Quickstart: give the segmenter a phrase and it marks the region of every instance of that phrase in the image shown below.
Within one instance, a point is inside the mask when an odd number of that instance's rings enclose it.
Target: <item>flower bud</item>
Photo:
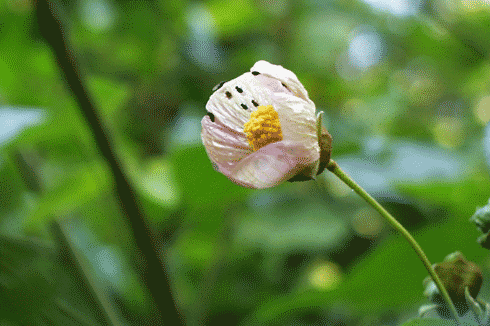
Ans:
[[[309,99],[307,91],[294,73],[280,66],[271,64],[265,61],[258,61],[249,71],[232,80],[218,85],[206,105],[207,114],[202,120],[202,128],[201,137],[207,153],[215,168],[236,184],[250,188],[260,189],[272,187],[288,180],[293,181],[311,180],[326,166],[330,158],[331,136],[321,128],[321,114],[315,117],[315,104]]]
[[[465,288],[467,287],[471,296],[476,298],[481,288],[483,279],[481,269],[474,263],[467,260],[461,252],[458,251],[447,256],[442,263],[434,264],[434,269],[441,280],[458,311],[458,313],[463,314],[468,310],[468,306],[465,295]],[[441,305],[445,304],[443,298],[431,277],[429,275],[424,281],[424,295],[434,303]]]
[[[477,209],[474,215],[470,219],[471,222],[475,223],[478,229],[484,234],[478,238],[478,242],[483,248],[490,249],[490,236],[489,238],[490,230],[490,198],[489,203],[485,206]]]
[[[482,233],[487,233],[490,229],[490,200],[489,198],[489,203],[485,206],[477,209],[475,213],[470,219],[470,221],[476,224],[476,225]]]

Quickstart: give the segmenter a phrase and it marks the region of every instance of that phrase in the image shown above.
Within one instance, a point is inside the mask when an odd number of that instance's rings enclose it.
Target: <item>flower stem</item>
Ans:
[[[411,245],[417,254],[437,286],[451,312],[459,325],[460,323],[459,316],[453,303],[442,282],[435,272],[430,262],[420,246],[407,230],[387,211],[372,197],[343,171],[334,160],[330,160],[327,166],[327,168],[365,200],[370,205],[375,209],[398,231],[404,236]]]

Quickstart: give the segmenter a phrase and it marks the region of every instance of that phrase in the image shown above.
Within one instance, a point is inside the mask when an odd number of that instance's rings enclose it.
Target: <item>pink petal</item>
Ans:
[[[201,137],[207,153],[212,162],[218,167],[219,171],[225,174],[225,171],[231,171],[239,162],[241,160],[252,152],[250,148],[247,140],[244,134],[235,132],[234,130],[223,124],[218,121],[212,122],[209,116],[205,116],[201,122],[202,126]]]
[[[222,172],[231,180],[240,185],[251,188],[261,189],[275,186],[291,178],[299,172],[307,167],[317,163],[319,159],[319,151],[308,149],[303,143],[283,141],[272,143],[249,155],[244,158],[236,165],[231,173]],[[316,175],[316,169],[313,170],[312,176]]]

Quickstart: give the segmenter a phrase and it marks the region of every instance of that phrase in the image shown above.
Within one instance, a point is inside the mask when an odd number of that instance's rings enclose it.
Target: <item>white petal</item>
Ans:
[[[206,110],[214,114],[216,120],[226,125],[230,128],[237,132],[243,132],[244,125],[250,118],[251,112],[255,111],[257,105],[268,105],[272,104],[270,100],[274,93],[269,88],[265,87],[258,81],[256,77],[250,73],[246,73],[238,77],[225,83],[222,87],[213,93],[206,105]]]
[[[284,140],[303,143],[306,147],[319,151],[318,138],[316,124],[315,107],[313,103],[307,102],[300,98],[283,94],[282,96],[274,97],[274,108],[278,113],[283,133]]]
[[[280,81],[267,77],[259,75],[255,76],[250,73],[247,73],[226,83],[212,95],[206,106],[207,111],[213,113],[217,122],[224,124],[237,133],[243,133],[244,124],[249,121],[251,112],[256,111],[256,105],[272,105],[279,115],[283,132],[284,139],[294,141],[305,141],[308,147],[317,146],[315,107],[313,102],[297,97],[290,91],[282,86]],[[226,97],[226,93],[231,94],[231,98]],[[242,104],[246,105],[247,109],[242,108]],[[237,88],[241,90],[241,92],[237,92]]]
[[[307,148],[301,143],[283,141],[274,143],[268,145],[242,159],[235,167],[234,171],[227,177],[234,182],[245,187],[261,189],[271,187],[279,184],[291,178],[305,168],[317,162],[319,158],[319,152]]]
[[[237,133],[218,121],[212,122],[209,116],[205,116],[201,122],[202,126],[201,137],[207,153],[212,162],[215,164],[220,172],[226,175],[231,173],[231,172],[239,162],[241,160],[252,152],[249,146],[247,139],[243,133]]]
[[[311,101],[306,90],[297,77],[292,71],[286,69],[279,65],[274,65],[262,60],[255,63],[255,65],[251,68],[250,72],[256,71],[265,76],[270,77],[279,81],[287,87],[291,91],[297,96],[307,101]]]
[[[283,132],[284,140],[299,141],[305,142],[308,147],[313,147],[319,150],[316,126],[315,105],[308,97],[307,93],[303,86],[292,72],[280,66],[273,65],[265,61],[258,61],[251,70],[261,72],[255,77],[265,87],[273,91],[274,95],[269,100],[279,115]],[[299,90],[299,94],[294,92],[294,90]],[[283,85],[287,82],[287,88]]]

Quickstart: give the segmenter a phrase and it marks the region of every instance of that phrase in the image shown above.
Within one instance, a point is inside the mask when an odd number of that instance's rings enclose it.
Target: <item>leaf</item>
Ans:
[[[177,151],[172,156],[171,161],[176,171],[176,178],[181,186],[181,192],[184,194],[188,204],[201,210],[205,205],[216,206],[226,205],[231,202],[236,201],[243,200],[248,190],[244,188],[234,184],[223,175],[217,171],[213,170],[211,162],[206,154],[203,146],[199,146],[192,148],[186,148]]]
[[[180,202],[182,196],[180,192],[178,191],[174,177],[173,169],[169,163],[163,160],[151,160],[144,168],[140,169],[137,177],[139,182],[135,183],[141,192],[141,195],[161,206],[167,208],[175,208]]]
[[[232,2],[213,1],[215,0],[209,2],[208,7],[217,28],[222,35],[238,35],[251,31],[260,30],[264,26],[260,23],[264,16],[254,14],[254,5],[252,1],[248,0],[240,0]]]
[[[71,175],[52,190],[42,197],[34,213],[30,215],[26,222],[27,227],[33,227],[45,221],[52,216],[62,216],[67,214],[90,201],[99,197],[109,189],[110,181],[109,174],[104,165],[99,162],[95,161],[94,162],[75,168]]]
[[[54,224],[57,248],[26,238],[16,238],[0,235],[0,300],[0,314],[3,322],[7,321],[27,325],[121,325],[119,318],[108,300],[107,295],[95,287],[86,268],[73,249],[59,224]]]
[[[15,321],[25,325],[29,324],[35,325],[37,320],[35,316],[40,315],[42,311],[48,308],[54,297],[54,289],[51,279],[54,267],[53,264],[54,252],[53,248],[41,243],[36,242],[26,239],[20,239],[8,237],[0,234],[0,279],[0,315],[3,320]]]
[[[56,221],[52,223],[52,230],[55,236],[55,242],[58,244],[56,261],[59,265],[59,276],[57,276],[57,299],[56,303],[59,308],[71,311],[73,315],[83,316],[90,322],[89,324],[98,323],[96,324],[120,325],[119,318],[112,305],[105,291],[98,287],[86,263],[67,236],[64,224]]]
[[[439,319],[425,319],[415,318],[417,319],[412,319],[401,325],[404,326],[457,326],[456,322],[447,320]],[[474,324],[471,324],[466,323],[463,325],[472,325]]]

